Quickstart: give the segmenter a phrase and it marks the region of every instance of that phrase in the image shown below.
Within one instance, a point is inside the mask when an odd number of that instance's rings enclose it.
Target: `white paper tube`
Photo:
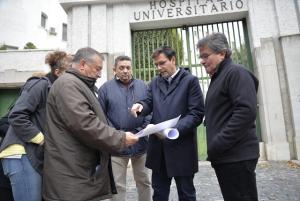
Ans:
[[[168,129],[164,129],[162,132],[162,133],[165,137],[173,140],[178,138],[179,137],[179,133],[177,129],[171,128],[167,128]]]

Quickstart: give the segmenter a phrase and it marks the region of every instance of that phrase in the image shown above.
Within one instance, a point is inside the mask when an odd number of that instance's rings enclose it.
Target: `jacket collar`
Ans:
[[[114,79],[116,83],[122,86],[130,88],[133,86],[135,80],[132,76],[132,78],[128,86],[124,85],[123,82],[121,82],[119,78],[116,76],[114,76]]]
[[[46,78],[47,77],[53,85],[54,81],[58,78],[55,76],[50,72],[46,74]]]
[[[214,79],[223,71],[224,71],[225,66],[226,66],[231,63],[232,63],[232,59],[230,58],[226,58],[218,64],[216,72],[212,75],[212,79]]]
[[[182,78],[183,77],[185,77],[188,73],[187,71],[182,68],[180,68],[179,72],[174,76],[171,83],[169,85],[168,83],[162,76],[158,76],[158,88],[166,95],[170,94],[177,86]]]
[[[70,69],[66,70],[66,73],[69,73],[74,75],[82,81],[94,92],[94,88],[96,81],[96,79],[94,78],[88,77],[84,75],[83,75],[75,68],[68,68]]]

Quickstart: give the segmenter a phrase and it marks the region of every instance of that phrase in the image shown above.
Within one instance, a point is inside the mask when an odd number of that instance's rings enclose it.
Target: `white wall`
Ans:
[[[297,109],[295,98],[300,89],[300,84],[296,84],[294,76],[297,75],[296,70],[293,66],[296,63],[297,57],[290,58],[289,54],[292,52],[300,56],[295,44],[299,44],[294,36],[299,34],[299,22],[297,18],[297,8],[296,1],[268,0],[248,0],[249,8],[248,25],[250,32],[251,44],[256,67],[257,71],[257,75],[260,81],[260,94],[259,98],[263,140],[265,143],[265,147],[267,154],[267,158],[271,160],[286,160],[292,158],[300,158],[299,152],[300,146],[295,144],[296,139],[300,138],[293,121],[299,119],[295,113]],[[292,46],[291,40],[294,42]]]
[[[0,20],[0,25],[1,29],[0,34],[0,46],[3,44],[20,47],[18,48],[22,50],[27,42],[33,42],[37,48],[44,49],[58,48],[62,49],[66,49],[66,42],[62,40],[62,23],[67,23],[67,15],[58,2],[58,0],[0,0],[0,11],[1,15]],[[44,12],[48,17],[46,28],[41,27],[41,12]],[[56,31],[57,35],[55,36],[48,33],[49,27],[54,27]]]
[[[288,81],[290,99],[292,118],[292,122],[289,122],[292,124],[294,132],[292,137],[294,141],[293,145],[296,149],[296,158],[300,159],[300,70],[299,66],[300,62],[300,51],[296,51],[294,50],[299,49],[300,45],[300,34],[292,36],[284,37],[281,39],[283,50],[285,66],[286,66],[287,83]]]
[[[52,50],[24,50],[20,51],[0,51],[0,88],[11,87],[18,87],[22,85],[34,72],[49,72],[50,68],[45,62],[45,56]]]
[[[286,128],[284,120],[284,113],[282,105],[279,77],[277,68],[276,53],[273,38],[268,38],[260,40],[261,47],[255,49],[254,56],[256,60],[257,69],[258,73],[257,75],[259,79],[260,83],[259,89],[260,91],[259,103],[259,107],[261,118],[261,125],[262,139],[265,144],[265,148],[267,159],[272,160],[290,160],[290,152],[289,145],[287,141]]]
[[[10,50],[12,51],[0,51],[0,72],[2,72],[6,70],[13,69],[20,71],[33,71],[37,70],[48,71],[48,65],[45,64],[45,56],[52,50],[28,50],[16,51]]]

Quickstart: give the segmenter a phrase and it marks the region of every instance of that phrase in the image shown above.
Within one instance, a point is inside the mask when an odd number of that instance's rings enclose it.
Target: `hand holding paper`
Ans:
[[[156,133],[160,134],[165,137],[169,139],[177,139],[179,135],[179,133],[177,129],[173,128],[177,123],[180,117],[179,115],[178,117],[162,122],[158,124],[152,125],[154,124],[149,125],[138,133],[137,132],[136,136],[141,137]]]
[[[126,146],[130,146],[136,143],[137,141],[138,143],[138,136],[135,135],[130,132],[125,132],[125,142]]]

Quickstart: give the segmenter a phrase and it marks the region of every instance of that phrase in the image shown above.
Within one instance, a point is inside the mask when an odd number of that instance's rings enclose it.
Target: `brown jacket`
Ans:
[[[110,156],[109,153],[119,151],[125,147],[125,134],[108,126],[106,118],[100,106],[96,97],[90,88],[93,87],[94,81],[93,79],[80,75],[76,69],[71,68],[55,82],[50,91],[48,98],[46,110],[47,110],[47,135],[45,139],[45,150],[43,188],[43,195],[45,200],[54,201],[54,200],[65,201],[97,201],[111,197],[112,192],[115,188],[111,170]]]

